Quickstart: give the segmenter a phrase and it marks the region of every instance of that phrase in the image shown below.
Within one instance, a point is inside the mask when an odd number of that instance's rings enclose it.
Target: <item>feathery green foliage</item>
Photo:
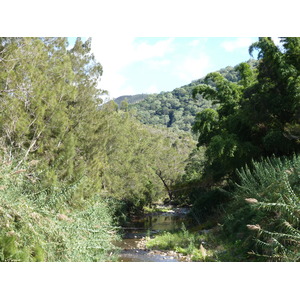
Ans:
[[[0,56],[1,71],[0,76],[0,124],[1,144],[11,150],[11,154],[19,160],[19,165],[30,160],[37,160],[38,173],[36,180],[41,184],[43,189],[49,189],[54,193],[57,187],[63,189],[67,186],[78,185],[72,196],[72,206],[85,209],[91,204],[85,201],[100,193],[103,197],[109,196],[125,201],[132,206],[140,207],[155,200],[170,196],[169,187],[183,172],[184,162],[193,143],[191,139],[184,134],[178,136],[167,131],[149,128],[140,125],[127,111],[118,111],[118,106],[111,102],[100,107],[104,91],[98,88],[99,79],[102,74],[102,68],[91,52],[91,39],[84,42],[79,38],[71,49],[67,48],[67,38],[2,38],[0,42],[1,47]]]
[[[240,183],[236,184],[236,188],[233,194],[235,200],[228,209],[228,214],[224,226],[225,232],[236,239],[243,239],[245,243],[245,249],[258,255],[260,259],[279,261],[299,261],[300,233],[300,202],[299,198],[300,190],[300,157],[295,155],[291,158],[267,158],[260,162],[253,162],[251,169],[247,166],[238,172]]]
[[[93,199],[94,204],[84,210],[72,209],[68,204],[71,200],[71,194],[65,190],[57,190],[54,194],[49,191],[43,191],[35,192],[37,183],[31,181],[32,173],[26,165],[22,165],[22,168],[17,168],[17,161],[4,159],[1,160],[0,195],[0,261],[103,261],[113,259],[108,256],[116,251],[110,242],[117,238],[107,204],[99,199]],[[53,204],[53,198],[57,201]],[[61,199],[57,200],[59,194]]]

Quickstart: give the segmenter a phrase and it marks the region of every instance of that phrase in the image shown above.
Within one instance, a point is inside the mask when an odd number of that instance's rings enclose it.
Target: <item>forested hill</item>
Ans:
[[[120,105],[122,101],[126,101],[129,104],[133,104],[141,101],[145,99],[148,95],[149,94],[138,94],[134,95],[127,95],[121,96],[113,100],[119,105]]]
[[[136,109],[136,116],[142,123],[154,125],[164,126],[186,131],[190,131],[195,119],[196,114],[206,108],[212,107],[211,101],[204,100],[199,94],[196,101],[192,96],[192,91],[195,86],[204,83],[204,78],[201,78],[179,88],[175,88],[172,92],[162,92],[158,94],[142,94],[131,96],[122,96],[115,99],[115,102],[120,105],[122,101],[128,102],[130,110]],[[218,71],[222,75],[231,82],[236,82],[240,79],[239,74],[234,67],[229,66]],[[256,65],[256,60],[249,60],[248,63],[252,66]],[[214,84],[209,81],[210,86]]]

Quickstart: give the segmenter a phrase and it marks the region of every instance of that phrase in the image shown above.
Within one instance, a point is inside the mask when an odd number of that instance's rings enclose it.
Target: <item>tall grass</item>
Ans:
[[[89,205],[84,208],[75,208],[70,205],[76,186],[66,186],[57,190],[53,189],[52,191],[39,189],[38,181],[31,167],[30,163],[16,169],[16,163],[3,158],[0,164],[0,261],[105,261],[113,259],[113,254],[116,249],[111,242],[117,238],[113,225],[113,221],[106,203],[96,196],[88,201]]]

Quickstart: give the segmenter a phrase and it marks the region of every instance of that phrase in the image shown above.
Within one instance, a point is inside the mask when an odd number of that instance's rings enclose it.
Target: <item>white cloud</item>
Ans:
[[[158,93],[159,92],[157,86],[156,85],[152,85],[148,87],[145,91],[145,92],[150,94],[153,93]]]
[[[126,79],[122,74],[122,69],[127,66],[135,62],[156,58],[161,58],[173,51],[173,45],[172,45],[174,38],[170,38],[151,44],[145,42],[141,43],[137,43],[134,37],[122,36],[114,37],[92,37],[92,51],[97,59],[103,67],[103,75],[100,84],[100,88],[107,90],[111,97],[117,97],[123,94],[126,89]],[[135,92],[132,88],[132,93],[136,93]]]
[[[155,57],[162,57],[166,54],[173,51],[172,43],[174,39],[175,38],[168,38],[170,39],[160,41],[152,45],[150,45],[144,42],[140,44],[134,44],[132,53],[133,57],[133,61],[139,61]]]
[[[230,41],[226,41],[222,43],[221,44],[221,45],[226,51],[231,52],[237,49],[244,48],[246,48],[250,46],[254,41],[254,39],[252,38],[237,38],[234,40]]]
[[[199,45],[200,44],[200,40],[194,40],[190,42],[189,45],[189,46],[194,47]]]
[[[193,80],[198,79],[205,75],[209,70],[209,68],[211,64],[210,57],[204,53],[203,53],[198,56],[199,57],[192,58],[188,58],[186,59],[176,67],[175,74],[180,78],[187,81],[188,82]]]
[[[170,65],[171,64],[171,60],[167,59],[158,60],[156,59],[150,59],[152,60],[148,60],[147,65],[150,69],[157,70],[161,69],[162,68]]]
[[[202,38],[196,38],[191,41],[190,42],[188,45],[188,46],[193,47],[198,47],[203,48],[206,44],[208,42],[209,38],[205,37],[200,37]]]
[[[120,74],[119,74],[112,69],[106,68],[104,68],[103,77],[102,75],[101,80],[98,86],[102,89],[107,90],[110,97],[117,97],[125,93],[124,88],[125,90],[124,86],[126,82],[126,78]],[[110,93],[113,91],[115,93]]]

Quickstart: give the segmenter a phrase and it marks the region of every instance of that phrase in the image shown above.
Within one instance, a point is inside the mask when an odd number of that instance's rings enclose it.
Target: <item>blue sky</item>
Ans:
[[[36,0],[19,2],[17,11],[15,1],[6,1],[2,11],[14,11],[14,18],[19,22],[11,22],[11,14],[5,14],[1,17],[2,31],[2,36],[91,36],[93,40],[92,47],[98,61],[103,65],[104,73],[99,87],[109,91],[111,97],[117,97],[124,94],[170,91],[179,86],[185,85],[211,72],[230,65],[235,65],[250,58],[247,47],[258,38],[247,38],[247,36],[299,36],[298,15],[298,9],[290,9],[294,6],[294,0],[278,1],[272,1],[272,13],[268,1],[255,0],[245,5],[240,1],[223,1],[219,0],[207,1],[187,0],[183,2],[167,0],[140,1],[134,0],[123,1],[119,0],[105,0],[101,1],[100,11],[95,1],[86,0],[84,3],[73,1],[71,6],[68,2],[53,0],[51,5],[47,7],[47,11],[35,12],[42,7],[36,4]],[[150,38],[133,38],[140,36],[155,36]],[[205,38],[196,38],[188,36],[205,36]],[[174,36],[184,36],[184,38],[174,38]]]
[[[159,93],[163,91],[171,91],[176,88],[187,84],[204,76],[210,72],[216,71],[227,66],[233,66],[246,61],[252,58],[248,51],[250,45],[259,39],[255,37],[143,37],[113,36],[108,37],[95,35],[92,39],[92,50],[97,60],[103,65],[103,75],[99,84],[100,88],[108,91],[108,95],[105,100],[112,99],[124,95],[132,95],[142,93]],[[279,38],[273,38],[276,44],[279,44]],[[75,38],[69,38],[70,43],[74,42]]]
[[[248,52],[248,48],[258,38],[236,37],[232,37],[228,38],[224,37],[216,38],[202,37],[142,37],[136,38],[123,36],[105,39],[104,37],[92,37],[92,50],[97,60],[102,64],[104,72],[100,84],[100,88],[108,90],[110,98],[115,98],[122,95],[131,95],[141,93],[158,93],[162,91],[171,91],[176,88],[189,83],[206,75],[207,73],[218,70],[227,66],[234,66],[241,62],[246,61],[251,58]]]

